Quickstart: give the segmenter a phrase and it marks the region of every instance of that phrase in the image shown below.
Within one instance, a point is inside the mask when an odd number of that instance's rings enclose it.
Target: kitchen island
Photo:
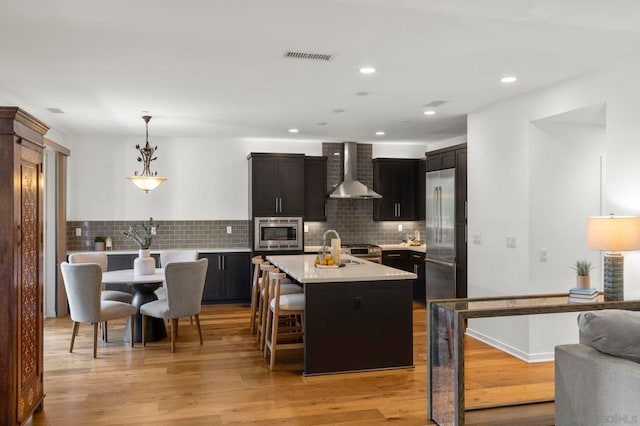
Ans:
[[[314,266],[315,255],[275,255],[266,257],[273,264],[303,286],[305,295],[304,338],[304,375],[310,375],[380,369],[413,367],[412,296],[412,287],[415,274],[348,256],[343,256],[344,267],[320,269]]]

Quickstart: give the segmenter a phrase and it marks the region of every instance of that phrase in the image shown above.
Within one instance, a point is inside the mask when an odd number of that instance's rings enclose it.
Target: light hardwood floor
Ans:
[[[131,348],[122,342],[123,321],[110,322],[109,343],[99,343],[97,360],[92,358],[91,326],[81,325],[72,355],[68,353],[71,329],[70,318],[46,319],[45,324],[45,410],[34,417],[33,425],[225,425],[229,424],[288,425],[374,425],[389,422],[400,425],[417,425],[430,424],[426,419],[426,314],[424,305],[414,304],[414,369],[407,369],[309,377],[302,377],[302,351],[294,351],[277,361],[276,371],[270,372],[249,331],[249,306],[204,306],[201,316],[204,344],[199,346],[196,328],[182,319],[175,354],[170,352],[168,340]],[[553,363],[528,364],[469,338],[467,343],[467,406],[486,407],[507,401],[553,398]],[[468,416],[468,424],[552,424],[553,403],[507,409],[473,411]]]

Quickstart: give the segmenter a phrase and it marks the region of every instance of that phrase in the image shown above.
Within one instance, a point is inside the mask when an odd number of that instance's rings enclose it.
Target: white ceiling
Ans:
[[[143,110],[152,114],[150,135],[214,138],[251,138],[332,141],[436,141],[466,133],[466,114],[480,107],[605,66],[640,52],[640,1],[634,0],[225,0],[113,0],[104,2],[81,0],[3,1],[0,7],[0,101],[24,108],[62,133],[144,134]],[[288,50],[336,55],[330,62],[282,58]],[[435,100],[447,100],[432,117],[423,116],[424,105]],[[500,76],[515,74],[520,80],[508,86],[499,82]],[[357,70],[367,64],[379,70],[374,75],[362,75]],[[52,114],[45,108],[61,108],[65,114]],[[297,135],[286,132],[291,127],[301,129]],[[382,138],[374,135],[379,129],[387,133]]]

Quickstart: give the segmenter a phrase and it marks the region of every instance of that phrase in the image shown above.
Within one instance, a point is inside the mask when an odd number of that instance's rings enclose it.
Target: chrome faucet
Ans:
[[[331,246],[331,240],[336,238],[340,239],[338,232],[332,229],[326,231],[323,235],[323,245],[326,246]],[[328,235],[331,238],[327,239]]]

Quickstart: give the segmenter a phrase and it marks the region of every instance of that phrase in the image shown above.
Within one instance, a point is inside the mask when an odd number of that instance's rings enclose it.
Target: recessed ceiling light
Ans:
[[[435,115],[436,113],[436,111],[432,110],[428,110],[424,111],[424,114],[427,115]]]
[[[513,76],[506,76],[500,79],[502,80],[499,80],[503,83],[511,83],[517,81],[517,77]]]
[[[379,136],[381,136],[385,135],[385,132],[383,131],[376,131],[376,133],[375,134]]]
[[[371,74],[376,72],[376,69],[372,67],[364,67],[360,68],[359,72],[363,74]]]
[[[316,124],[319,126],[324,126],[328,124],[327,122],[320,122]]]
[[[369,92],[365,91],[360,91],[355,93],[357,94],[355,95],[360,96],[368,96],[369,94]]]
[[[337,113],[342,113],[346,111],[344,109],[336,108],[337,109],[333,109],[332,112]]]
[[[288,130],[288,132],[293,133],[298,133],[299,131],[298,129],[292,128]]]

